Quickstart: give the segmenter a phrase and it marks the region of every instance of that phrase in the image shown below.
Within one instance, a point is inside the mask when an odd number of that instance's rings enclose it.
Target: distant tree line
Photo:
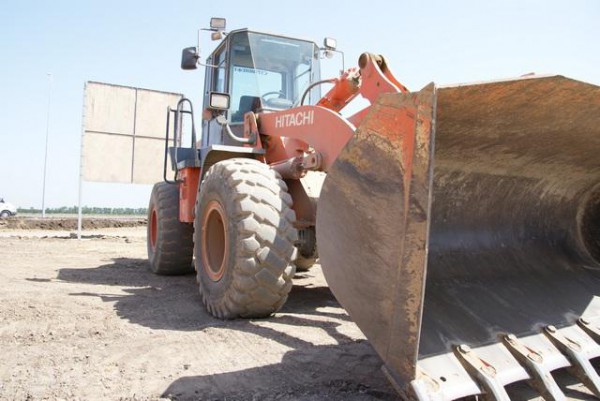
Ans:
[[[116,215],[147,215],[147,208],[116,208],[96,207],[82,206],[82,214]],[[52,208],[46,208],[46,214],[78,214],[78,207],[76,206],[69,207],[63,206],[64,207]],[[40,214],[42,213],[41,209],[31,207],[29,208],[17,208],[18,213],[35,214]]]

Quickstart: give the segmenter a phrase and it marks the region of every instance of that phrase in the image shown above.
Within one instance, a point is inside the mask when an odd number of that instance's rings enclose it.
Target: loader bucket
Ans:
[[[332,291],[370,341],[384,362],[384,370],[398,391],[407,399],[448,400],[471,396],[505,400],[517,397],[514,392],[523,387],[548,400],[565,399],[565,388],[555,380],[557,370],[565,367],[589,394],[600,396],[600,379],[589,361],[600,356],[600,109],[600,87],[558,76],[553,76],[436,88],[433,83],[417,93],[381,95],[327,175],[318,205],[317,240],[323,271]]]

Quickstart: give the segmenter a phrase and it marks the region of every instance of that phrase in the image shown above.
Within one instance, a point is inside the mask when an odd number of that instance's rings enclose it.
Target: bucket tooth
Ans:
[[[600,398],[600,378],[589,360],[583,351],[582,347],[578,341],[561,334],[557,328],[551,325],[544,328],[544,333],[553,343],[569,359],[571,366],[567,369],[590,390],[592,391],[595,396]]]
[[[581,329],[597,343],[600,344],[600,329],[585,318],[580,318],[577,323]]]
[[[531,378],[528,383],[531,387],[543,396],[545,400],[552,401],[562,401],[566,399],[564,394],[552,376],[551,372],[544,366],[542,353],[525,346],[514,334],[503,335],[503,343],[515,358],[527,371]]]
[[[469,346],[462,344],[455,348],[455,353],[457,357],[461,362],[467,371],[480,386],[485,390],[484,394],[484,398],[491,401],[510,401],[510,398],[504,386],[496,379],[497,372],[496,368],[489,363],[480,358]]]

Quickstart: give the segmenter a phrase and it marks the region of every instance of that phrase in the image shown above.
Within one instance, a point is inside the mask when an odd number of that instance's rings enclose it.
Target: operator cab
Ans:
[[[218,144],[229,144],[230,138],[223,134],[223,128],[216,120],[217,116],[224,115],[233,132],[238,135],[242,133],[244,113],[288,109],[299,104],[304,93],[312,83],[320,80],[320,49],[315,42],[241,29],[230,32],[206,60],[206,69],[204,95],[202,139],[202,147]],[[320,97],[319,87],[315,87],[306,95],[305,104],[316,103]],[[229,96],[227,108],[214,108],[214,97],[220,95]],[[196,68],[191,64],[185,65],[186,57],[185,52],[194,48],[183,49],[182,68],[187,69]],[[198,60],[199,56],[197,53],[187,58]]]

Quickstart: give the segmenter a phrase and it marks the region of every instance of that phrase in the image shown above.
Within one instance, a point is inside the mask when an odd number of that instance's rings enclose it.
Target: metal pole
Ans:
[[[82,235],[82,194],[83,178],[81,162],[80,160],[80,173],[79,177],[78,200],[78,209],[77,232],[77,239],[81,241]]]
[[[48,146],[49,133],[50,113],[51,103],[52,83],[53,79],[52,73],[47,73],[48,78],[49,82],[48,93],[47,116],[46,121],[46,126],[45,149],[44,159],[43,176],[43,180],[42,203],[42,218],[45,218],[45,201],[46,179],[47,166]]]
[[[80,156],[79,177],[78,200],[78,211],[77,234],[77,239],[81,241],[82,235],[82,204],[83,182],[84,179],[83,174],[84,153],[83,151],[85,130],[87,95],[87,81],[84,84],[84,91],[82,111],[82,123],[80,145]]]

